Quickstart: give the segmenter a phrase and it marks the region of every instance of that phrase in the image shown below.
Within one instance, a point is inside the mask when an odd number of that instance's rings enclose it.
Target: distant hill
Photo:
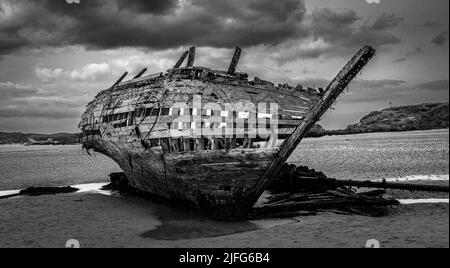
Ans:
[[[394,107],[380,111],[375,111],[370,113],[362,118],[358,124],[349,125],[345,130],[326,130],[326,135],[339,135],[365,133],[382,132],[389,132],[408,131],[423,130],[442,129],[449,128],[449,103],[426,103],[424,104],[403,106],[399,107]]]
[[[312,129],[307,133],[306,137],[320,137],[328,135],[328,131],[324,129],[321,125],[317,124],[315,125],[314,125]]]
[[[50,134],[36,134],[14,133],[6,133],[0,132],[0,144],[26,144],[31,142],[29,141],[36,141],[36,143],[41,143],[45,142],[50,141],[49,143],[66,145],[71,144],[79,144],[81,135],[79,134],[64,133]]]

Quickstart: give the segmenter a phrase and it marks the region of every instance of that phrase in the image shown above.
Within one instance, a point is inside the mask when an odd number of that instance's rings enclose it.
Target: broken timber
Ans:
[[[194,65],[195,59],[196,49],[195,47],[191,47],[189,50],[188,60],[187,65],[187,67],[193,67]]]
[[[444,186],[379,182],[335,180],[327,177],[321,172],[317,172],[306,167],[300,167],[285,164],[282,168],[280,173],[271,181],[267,188],[272,194],[267,201],[254,207],[249,215],[252,218],[283,217],[288,217],[305,215],[305,211],[311,214],[322,211],[327,212],[345,213],[379,217],[389,214],[388,206],[396,206],[400,204],[397,200],[384,198],[387,189],[414,191],[424,191],[449,193],[449,186]],[[350,187],[367,188],[375,188],[376,190],[364,192],[356,192]]]
[[[381,197],[381,195],[375,197],[361,193],[356,193],[347,189],[330,190],[321,192],[305,189],[298,193],[283,193],[281,199],[278,194],[270,198],[268,202],[259,206],[255,206],[249,214],[249,218],[271,218],[276,217],[280,218],[296,216],[295,213],[300,212],[302,214],[306,211],[310,213],[325,212],[330,212],[352,214],[377,217],[389,215],[388,207],[400,205],[398,201],[393,199],[386,199]]]
[[[189,53],[189,51],[185,51],[178,61],[177,62],[174,67],[174,69],[180,68],[182,64],[188,55]]]
[[[228,72],[229,75],[233,75],[236,71],[237,66],[240,58],[241,54],[242,51],[240,47],[236,47],[234,55],[232,59],[232,61],[229,67]]]
[[[303,178],[301,183],[305,185],[308,184],[333,185],[331,186],[342,187],[346,186],[348,187],[367,188],[388,189],[392,189],[412,191],[438,192],[445,193],[449,193],[449,186],[437,185],[416,184],[396,183],[390,183],[385,181],[381,182],[365,181],[341,180],[333,179],[329,178],[325,179],[307,178]]]
[[[142,76],[147,70],[147,68],[144,68],[143,70],[136,75],[133,79],[137,79],[141,77],[142,77]]]
[[[310,111],[302,122],[291,135],[283,144],[280,151],[263,175],[254,190],[253,194],[250,198],[255,202],[260,197],[268,183],[279,173],[283,165],[301,141],[310,130],[320,119],[336,100],[338,96],[339,96],[352,80],[375,55],[375,49],[369,46],[365,46],[353,57],[330,84],[320,99]]]
[[[113,85],[111,88],[113,88],[121,83],[125,78],[128,74],[128,72],[125,72]]]

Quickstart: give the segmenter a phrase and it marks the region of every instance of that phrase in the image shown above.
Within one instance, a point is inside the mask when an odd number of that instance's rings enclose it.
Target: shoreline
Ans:
[[[450,129],[448,128],[441,128],[437,129],[430,129],[414,130],[410,130],[390,131],[381,131],[361,132],[345,133],[339,134],[341,133],[333,133],[332,132],[339,131],[341,130],[325,130],[331,132],[331,133],[332,134],[326,134],[317,138],[323,137],[326,136],[342,136],[359,135],[370,134],[374,134],[381,133],[379,134],[386,133],[386,134],[393,133],[402,133],[419,132],[417,133],[424,132],[432,132],[445,131],[449,131]],[[310,137],[313,138],[315,137]]]
[[[34,146],[70,146],[83,145],[80,143],[76,143],[58,144],[36,144],[18,143],[1,143],[0,146],[21,146],[25,147]]]
[[[416,182],[420,182],[444,184],[448,184],[449,180],[449,174],[443,174],[439,175],[411,175],[400,177],[394,178],[390,178],[371,180],[373,182],[380,182],[384,181],[389,182],[408,182],[413,184]],[[72,187],[79,190],[74,193],[98,193],[110,196],[114,190],[105,190],[101,188],[108,185],[112,182],[104,182],[98,182],[86,183],[66,186],[51,186],[58,188],[68,187]],[[25,188],[23,189],[0,189],[0,198],[5,196],[17,194],[21,191],[27,189]],[[45,188],[50,186],[41,185],[40,188]]]
[[[376,134],[403,134],[412,133],[410,134],[418,133],[416,134],[424,133],[445,132],[450,132],[450,128],[443,128],[441,129],[418,130],[398,131],[390,131],[368,132],[337,134],[327,134],[320,136],[312,137],[308,137],[304,139],[318,139],[326,137],[332,137],[353,136],[358,136]],[[335,130],[330,130],[333,131]]]
[[[448,128],[438,128],[436,129],[411,130],[393,131],[380,131],[366,132],[344,133],[333,133],[334,132],[343,131],[341,130],[326,130],[324,131],[329,132],[332,134],[326,134],[318,136],[310,136],[304,139],[316,139],[326,137],[352,136],[354,135],[377,134],[385,134],[400,133],[398,134],[405,133],[414,133],[429,132],[450,131],[450,129]],[[35,143],[37,144],[17,143],[0,143],[0,146],[8,145],[25,146],[65,146],[78,145],[82,145],[82,143],[71,143],[49,144],[39,144],[39,142]],[[54,135],[52,134],[44,134],[47,135]]]
[[[450,128],[445,128],[443,129],[420,130],[400,131],[376,132],[350,133],[352,134],[335,134],[318,136],[314,136],[306,137],[305,140],[315,140],[328,137],[342,137],[351,136],[360,137],[370,135],[394,134],[418,134],[425,133],[446,132],[450,132]],[[78,143],[56,144],[32,144],[28,145],[25,143],[0,143],[0,148],[4,146],[4,147],[8,146],[27,147],[48,147],[69,146],[81,146],[83,143]]]

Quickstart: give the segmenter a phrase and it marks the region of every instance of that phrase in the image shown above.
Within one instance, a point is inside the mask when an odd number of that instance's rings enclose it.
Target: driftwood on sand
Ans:
[[[449,192],[449,186],[443,186],[393,183],[382,182],[358,181],[350,181],[331,179],[326,176],[321,172],[317,172],[306,167],[300,167],[285,164],[280,174],[271,183],[268,188],[273,194],[267,201],[255,207],[250,214],[250,218],[257,218],[274,217],[311,214],[321,211],[328,211],[378,217],[387,215],[389,211],[387,208],[401,204],[396,200],[382,197],[386,194],[386,189],[397,189],[415,191]],[[354,187],[368,189],[364,192],[357,192]],[[369,191],[370,188],[376,188],[376,190]]]
[[[358,193],[351,189],[345,187],[328,184],[322,184],[321,180],[327,180],[327,178],[323,173],[308,169],[307,167],[297,167],[293,165],[285,165],[277,178],[272,181],[267,190],[271,191],[272,194],[267,201],[259,205],[255,206],[249,216],[253,218],[286,217],[308,215],[313,215],[318,212],[325,211],[347,214],[354,214],[377,217],[387,215],[389,206],[399,205],[398,201],[391,199],[386,199],[382,196],[386,193],[384,190],[377,190],[364,193]],[[316,183],[309,181],[314,179]],[[304,180],[310,182],[305,184]]]
[[[67,187],[30,187],[26,189],[20,191],[19,193],[0,197],[0,199],[5,199],[20,196],[37,196],[50,195],[63,194],[74,193],[78,191],[79,191],[79,189],[69,186]]]

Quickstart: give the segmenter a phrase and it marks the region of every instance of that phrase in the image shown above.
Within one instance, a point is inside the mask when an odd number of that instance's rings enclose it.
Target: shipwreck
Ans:
[[[300,86],[280,85],[258,78],[250,80],[246,73],[236,72],[242,49],[237,47],[228,70],[215,70],[195,65],[195,47],[185,52],[172,69],[162,72],[144,76],[146,68],[128,81],[124,81],[127,72],[109,88],[101,92],[87,106],[79,125],[83,135],[83,146],[112,158],[123,170],[131,187],[151,196],[172,200],[194,207],[210,217],[229,220],[246,218],[262,194],[281,171],[286,161],[311,128],[317,123],[355,77],[375,55],[375,50],[367,45],[357,52],[325,89],[313,89]],[[187,64],[182,66],[186,59]]]

